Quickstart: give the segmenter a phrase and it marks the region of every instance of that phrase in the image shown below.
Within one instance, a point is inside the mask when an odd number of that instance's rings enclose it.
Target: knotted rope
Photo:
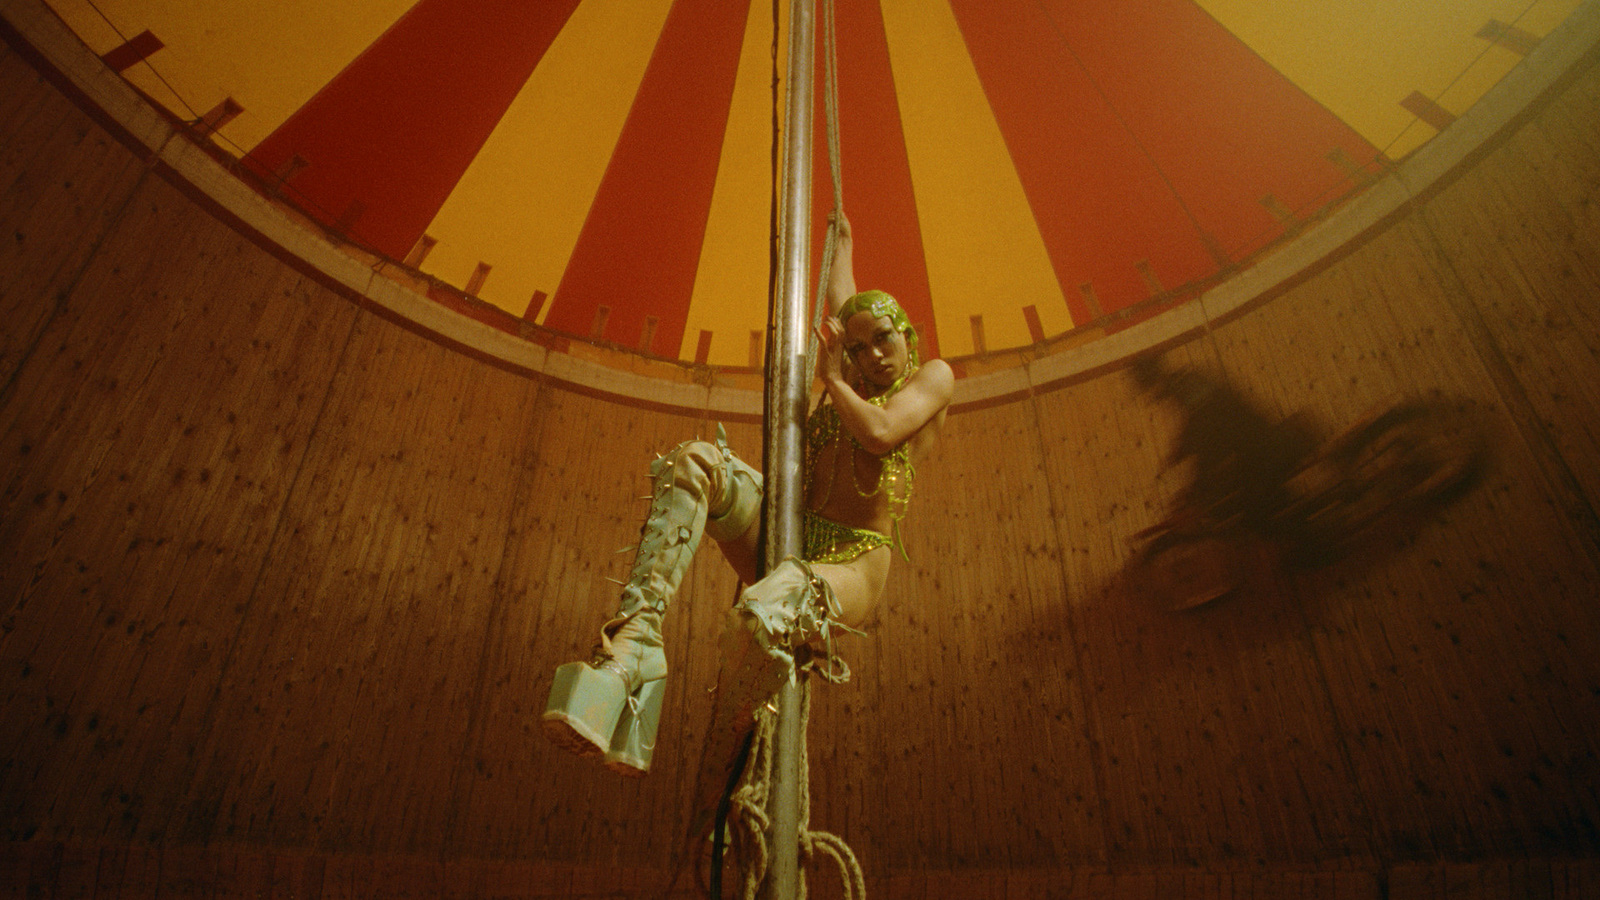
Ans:
[[[765,838],[769,823],[766,808],[770,787],[777,713],[768,705],[758,712],[745,774],[731,796],[729,822],[733,829],[733,847],[740,857],[744,876],[743,900],[755,900],[767,873],[768,851]],[[800,770],[799,775],[800,795],[799,835],[801,864],[797,900],[806,900],[805,866],[821,851],[833,859],[840,873],[844,900],[867,900],[864,876],[856,857],[843,839],[831,833],[809,830],[809,754],[805,742],[810,710],[810,690],[802,683]]]

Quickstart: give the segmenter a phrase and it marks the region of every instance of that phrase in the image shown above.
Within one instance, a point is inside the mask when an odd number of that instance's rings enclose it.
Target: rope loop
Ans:
[[[776,712],[768,705],[758,711],[746,770],[731,799],[729,822],[735,827],[733,847],[740,860],[743,874],[743,900],[755,900],[767,873],[770,852],[765,840],[770,819],[766,813],[775,750]],[[827,832],[810,830],[809,752],[805,742],[810,712],[810,690],[802,681],[800,710],[802,743],[799,756],[799,847],[801,862],[797,896],[802,900],[806,897],[805,867],[820,852],[831,858],[839,872],[845,900],[867,900],[864,874],[854,853],[841,837]]]

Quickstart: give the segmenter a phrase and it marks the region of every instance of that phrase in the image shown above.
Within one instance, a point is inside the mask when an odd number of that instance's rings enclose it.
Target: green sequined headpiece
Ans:
[[[866,312],[875,318],[888,317],[894,329],[904,334],[907,342],[909,362],[907,373],[915,371],[920,365],[920,357],[917,334],[904,310],[889,293],[879,290],[868,290],[857,293],[844,302],[838,313],[840,323],[847,323],[853,316]]]

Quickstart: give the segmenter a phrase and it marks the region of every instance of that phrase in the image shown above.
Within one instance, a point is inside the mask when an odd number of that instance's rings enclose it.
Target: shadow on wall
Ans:
[[[1330,436],[1305,410],[1280,419],[1263,412],[1261,406],[1225,378],[1189,367],[1168,367],[1157,355],[1136,360],[1130,374],[1143,395],[1174,406],[1182,422],[1166,466],[1188,466],[1189,480],[1175,498],[1165,519],[1133,536],[1137,548],[1118,579],[1133,596],[1168,612],[1189,609],[1245,593],[1290,573],[1327,568],[1356,557],[1368,557],[1431,520],[1481,481],[1492,455],[1484,417],[1467,401],[1438,398],[1405,400],[1372,411]]]

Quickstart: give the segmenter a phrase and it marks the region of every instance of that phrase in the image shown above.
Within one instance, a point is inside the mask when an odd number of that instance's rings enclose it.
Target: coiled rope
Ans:
[[[767,873],[768,853],[765,837],[770,823],[766,811],[770,788],[777,714],[769,707],[763,707],[757,715],[750,753],[744,776],[731,796],[729,822],[734,829],[732,844],[741,861],[744,874],[742,900],[754,900]],[[845,900],[867,900],[863,871],[847,843],[836,834],[809,830],[809,755],[804,736],[809,723],[810,691],[803,687],[801,693],[802,742],[799,759],[800,811],[799,819],[800,867],[796,900],[804,900],[807,895],[805,868],[820,852],[830,856],[839,871]]]

